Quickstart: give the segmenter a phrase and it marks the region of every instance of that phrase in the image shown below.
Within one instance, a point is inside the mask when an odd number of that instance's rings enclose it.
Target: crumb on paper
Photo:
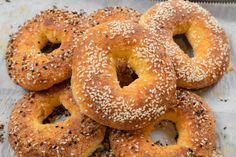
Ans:
[[[228,73],[234,70],[233,68],[233,64],[232,66],[231,62],[227,68],[226,73]]]
[[[223,154],[221,150],[217,149],[215,150],[213,150],[213,152],[212,157],[223,157]]]
[[[0,143],[3,143],[4,141],[3,133],[4,127],[4,126],[0,121]]]
[[[22,13],[29,13],[30,11],[30,10],[27,5],[22,5],[19,10],[21,14]]]
[[[55,5],[53,5],[53,9],[57,9],[58,7]]]
[[[230,97],[218,97],[218,100],[222,102],[228,102],[230,99]]]
[[[230,99],[228,98],[220,98],[218,99],[222,102],[226,102]]]
[[[229,101],[230,99],[230,97],[224,96],[222,95],[224,94],[218,91],[214,91],[212,92],[214,96],[215,96],[218,101],[225,102],[225,103]]]

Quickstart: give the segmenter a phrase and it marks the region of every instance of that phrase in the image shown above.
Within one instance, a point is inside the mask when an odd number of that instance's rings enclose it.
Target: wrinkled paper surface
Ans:
[[[108,6],[127,6],[135,9],[141,12],[143,12],[158,1],[151,0],[131,0],[127,1],[123,0],[85,0],[87,1],[79,0],[70,0],[66,1],[60,0],[46,0],[48,1],[36,0],[28,1],[20,0],[8,2],[0,0],[0,123],[4,123],[4,142],[0,144],[0,157],[11,157],[15,156],[7,140],[7,124],[9,115],[13,105],[26,91],[14,84],[10,79],[7,73],[5,65],[4,56],[6,49],[7,43],[9,39],[9,35],[17,31],[19,25],[23,24],[26,20],[31,18],[40,11],[46,9],[56,7],[74,11],[79,11],[82,9],[89,13],[94,10]],[[226,32],[230,40],[231,46],[231,65],[233,70],[225,74],[221,80],[216,84],[206,89],[195,91],[207,101],[213,110],[216,120],[217,140],[218,150],[226,157],[232,157],[236,156],[236,51],[236,4],[208,4],[206,3],[201,5],[212,13],[225,29]]]

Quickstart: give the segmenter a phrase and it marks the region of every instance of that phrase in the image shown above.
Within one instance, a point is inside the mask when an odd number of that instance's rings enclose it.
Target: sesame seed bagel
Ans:
[[[188,156],[195,157],[208,157],[212,156],[213,148],[215,144],[215,125],[213,115],[209,107],[206,102],[204,102],[202,98],[197,95],[187,91],[181,90],[177,92],[178,102],[173,108],[169,110],[163,115],[159,118],[151,125],[143,129],[132,131],[123,131],[113,130],[110,134],[110,141],[111,147],[116,156],[119,157],[133,156],[140,157],[184,157]],[[175,123],[178,131],[178,136],[177,143],[173,145],[163,146],[156,145],[150,138],[150,134],[157,124],[164,120],[169,120]]]
[[[73,94],[75,99],[80,106],[82,112],[99,123],[118,129],[129,130],[142,128],[149,124],[163,113],[175,101],[176,81],[174,70],[171,61],[165,53],[162,45],[157,42],[154,35],[148,30],[137,24],[127,21],[111,21],[113,22],[104,23],[89,29],[83,34],[81,42],[77,44],[72,63],[72,76],[71,81]],[[129,68],[133,69],[139,77],[128,85],[121,87],[117,77],[117,69],[120,65],[120,60],[122,60],[122,67],[125,62]]]
[[[111,21],[116,20],[130,20],[136,23],[138,23],[140,19],[141,13],[131,8],[125,7],[121,7],[115,6],[117,7],[107,7],[103,9],[99,9],[90,14],[88,17],[90,24],[90,25],[95,26],[102,23]]]
[[[73,40],[76,36],[80,34],[88,27],[88,23],[86,24],[86,19],[83,13],[79,14],[75,12],[71,12],[63,10],[49,10],[43,11],[30,20],[29,20],[21,27],[17,33],[15,33],[9,42],[6,55],[6,62],[10,78],[17,84],[29,90],[37,91],[47,89],[55,84],[67,79],[71,77],[71,60],[73,52]],[[43,48],[47,46],[50,47],[47,43],[51,43],[52,50],[54,45],[60,46],[50,52],[43,52]]]
[[[97,123],[81,113],[79,107],[75,103],[73,99],[70,87],[66,87],[61,85],[62,86],[53,87],[47,91],[35,93],[31,92],[27,94],[20,100],[16,103],[10,116],[8,127],[8,139],[17,156],[32,157],[42,157],[61,156],[66,157],[70,156],[81,157],[86,157],[92,153],[100,144],[104,137],[105,131],[105,127]],[[60,122],[43,124],[43,120],[51,113],[52,113],[53,109],[60,105],[61,103],[70,113],[70,117]]]
[[[166,49],[166,52],[170,57],[174,65],[177,75],[177,86],[189,89],[197,89],[209,86],[219,80],[228,67],[230,58],[229,52],[230,54],[229,42],[223,28],[209,12],[201,7],[197,4],[181,0],[171,0],[166,2],[158,3],[144,13],[141,18],[140,23],[158,34],[157,38],[162,42]],[[187,54],[183,52],[178,45],[174,42],[173,37],[178,34],[185,34],[185,35],[192,47],[194,52],[194,57],[190,58]]]

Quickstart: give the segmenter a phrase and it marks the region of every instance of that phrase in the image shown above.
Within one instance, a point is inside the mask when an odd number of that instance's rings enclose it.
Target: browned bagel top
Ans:
[[[212,156],[213,149],[215,145],[215,125],[214,121],[213,114],[207,104],[203,100],[202,98],[188,91],[181,90],[177,92],[178,98],[178,102],[173,108],[169,110],[164,114],[156,121],[151,125],[143,129],[131,131],[125,131],[113,130],[110,135],[110,141],[111,147],[117,157],[135,156],[138,157],[184,157],[186,156],[193,157],[197,156],[208,157]],[[154,141],[151,140],[150,135],[151,131],[156,127],[154,126],[164,120],[169,120],[175,123],[178,132],[178,136],[177,143],[173,145],[163,146],[156,145]]]
[[[71,59],[74,47],[73,40],[85,30],[89,26],[86,18],[83,13],[79,14],[73,12],[62,10],[54,9],[52,10],[46,10],[42,12],[26,22],[20,28],[18,32],[14,34],[9,42],[6,55],[6,61],[9,75],[14,82],[23,87],[30,90],[41,90],[46,89],[57,83],[69,78],[71,75]],[[43,48],[47,46],[49,42],[50,44],[59,46],[54,50],[50,52],[43,52]]]
[[[58,156],[87,156],[93,152],[99,145],[103,139],[105,132],[105,127],[99,124],[85,116],[80,112],[79,106],[76,105],[73,99],[70,87],[66,87],[63,85],[54,87],[47,91],[37,93],[33,92],[26,94],[22,99],[17,102],[12,111],[8,125],[8,139],[12,147],[15,151],[18,156],[31,157],[35,157]],[[43,120],[52,112],[54,108],[60,105],[61,103],[69,111],[70,115],[64,121],[56,123],[51,123],[43,124]]]
[[[103,9],[99,9],[90,14],[88,17],[89,20],[91,25],[94,26],[95,26],[102,23],[117,20],[130,20],[136,23],[138,23],[139,19],[140,19],[141,13],[131,8],[125,7],[121,7],[115,6],[117,7],[106,7]]]
[[[146,11],[141,17],[140,23],[144,25],[158,34],[159,41],[162,42],[166,49],[166,53],[170,56],[175,68],[177,76],[177,86],[190,89],[196,89],[208,86],[219,80],[228,67],[230,58],[230,51],[229,42],[223,28],[209,12],[197,4],[181,0],[169,0],[169,1],[158,3]],[[184,34],[192,46],[194,57],[190,58],[187,54],[183,52],[178,45],[174,42],[173,37],[177,34]]]
[[[105,125],[116,128],[123,129],[135,129],[143,127],[159,116],[164,113],[166,109],[171,103],[175,101],[175,88],[176,84],[175,79],[175,74],[171,63],[167,55],[163,52],[163,48],[155,39],[153,34],[139,25],[128,21],[113,21],[107,23],[101,24],[87,30],[82,37],[83,39],[77,46],[73,60],[72,73],[72,79],[71,81],[73,94],[77,102],[81,106],[81,111],[93,119]],[[128,86],[121,88],[117,79],[116,70],[116,65],[119,59],[124,59],[127,63],[137,74],[139,78],[137,79]]]

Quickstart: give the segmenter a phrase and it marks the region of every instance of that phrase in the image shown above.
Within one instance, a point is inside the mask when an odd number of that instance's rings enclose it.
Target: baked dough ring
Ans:
[[[208,157],[212,156],[213,148],[215,144],[215,125],[213,115],[207,104],[203,100],[202,98],[190,92],[181,90],[182,91],[177,91],[178,98],[178,102],[175,107],[167,112],[163,115],[151,125],[141,130],[129,131],[123,131],[113,130],[110,135],[110,141],[111,147],[116,156],[117,157],[135,156],[138,157],[176,157],[197,156]],[[178,139],[176,145],[162,146],[155,145],[150,138],[150,134],[156,124],[160,123],[163,120],[169,120],[175,123],[178,131]]]
[[[32,157],[42,157],[61,156],[66,157],[70,156],[82,157],[86,157],[92,153],[100,144],[104,137],[105,131],[105,127],[88,118],[87,116],[82,115],[79,109],[79,106],[76,105],[72,97],[71,89],[68,87],[62,86],[53,87],[47,91],[36,93],[32,92],[26,95],[20,100],[16,103],[10,116],[8,127],[8,140],[12,147],[15,151],[17,156]],[[69,111],[71,115],[66,119],[62,122],[56,123],[42,124],[43,120],[52,112],[54,108],[62,103],[65,108]]]
[[[124,7],[119,7],[115,6],[117,7],[107,7],[103,9],[99,9],[95,11],[88,16],[89,21],[92,26],[95,26],[99,24],[116,20],[130,20],[136,23],[138,23],[140,19],[141,15],[142,14],[132,8]]]
[[[88,16],[89,23],[91,27],[93,27],[102,23],[109,22],[116,20],[129,20],[133,22],[138,23],[142,14],[132,8],[124,7],[120,7],[116,6],[114,7],[106,7],[102,9],[99,9],[95,11]],[[129,84],[135,76],[131,74],[134,71],[130,71],[132,70],[126,68],[127,65],[125,61],[122,64],[122,61],[120,61],[119,66],[120,73],[118,72],[117,72],[119,76],[118,76],[120,79],[120,85],[123,86],[125,85],[123,84]],[[119,75],[120,74],[122,75]]]
[[[170,60],[164,52],[164,48],[156,42],[154,35],[149,31],[137,24],[127,21],[111,21],[113,22],[104,23],[89,29],[83,34],[81,42],[78,43],[72,63],[72,77],[71,81],[73,94],[75,99],[80,106],[82,112],[91,118],[100,123],[114,128],[128,130],[141,128],[149,124],[158,117],[165,112],[166,108],[175,101],[176,81],[174,70]],[[139,78],[137,79],[127,86],[121,88],[118,81],[116,71],[116,66],[121,58],[137,73]]]
[[[226,70],[229,64],[230,50],[229,46],[229,42],[225,33],[222,27],[218,23],[214,17],[207,11],[201,7],[197,3],[186,2],[182,0],[171,0],[166,2],[158,3],[152,7],[142,15],[140,22],[141,24],[146,26],[158,34],[157,39],[158,37],[165,47],[167,53],[171,58],[175,68],[177,75],[177,86],[189,89],[197,89],[212,85],[214,83],[221,78],[221,77]],[[180,49],[178,45],[173,41],[173,36],[177,34],[185,34],[193,49],[195,57],[191,58]]]
[[[41,12],[41,13],[25,23],[19,30],[16,34],[15,33],[9,42],[7,51],[6,55],[6,59],[9,75],[14,82],[24,88],[31,90],[37,91],[46,89],[71,77],[71,60],[74,47],[73,43],[73,39],[76,39],[76,36],[80,34],[89,26],[83,13],[79,14],[75,12],[71,12],[62,10],[47,10]],[[41,49],[46,46],[48,42],[60,45],[60,47],[54,50],[50,53],[42,53]]]

